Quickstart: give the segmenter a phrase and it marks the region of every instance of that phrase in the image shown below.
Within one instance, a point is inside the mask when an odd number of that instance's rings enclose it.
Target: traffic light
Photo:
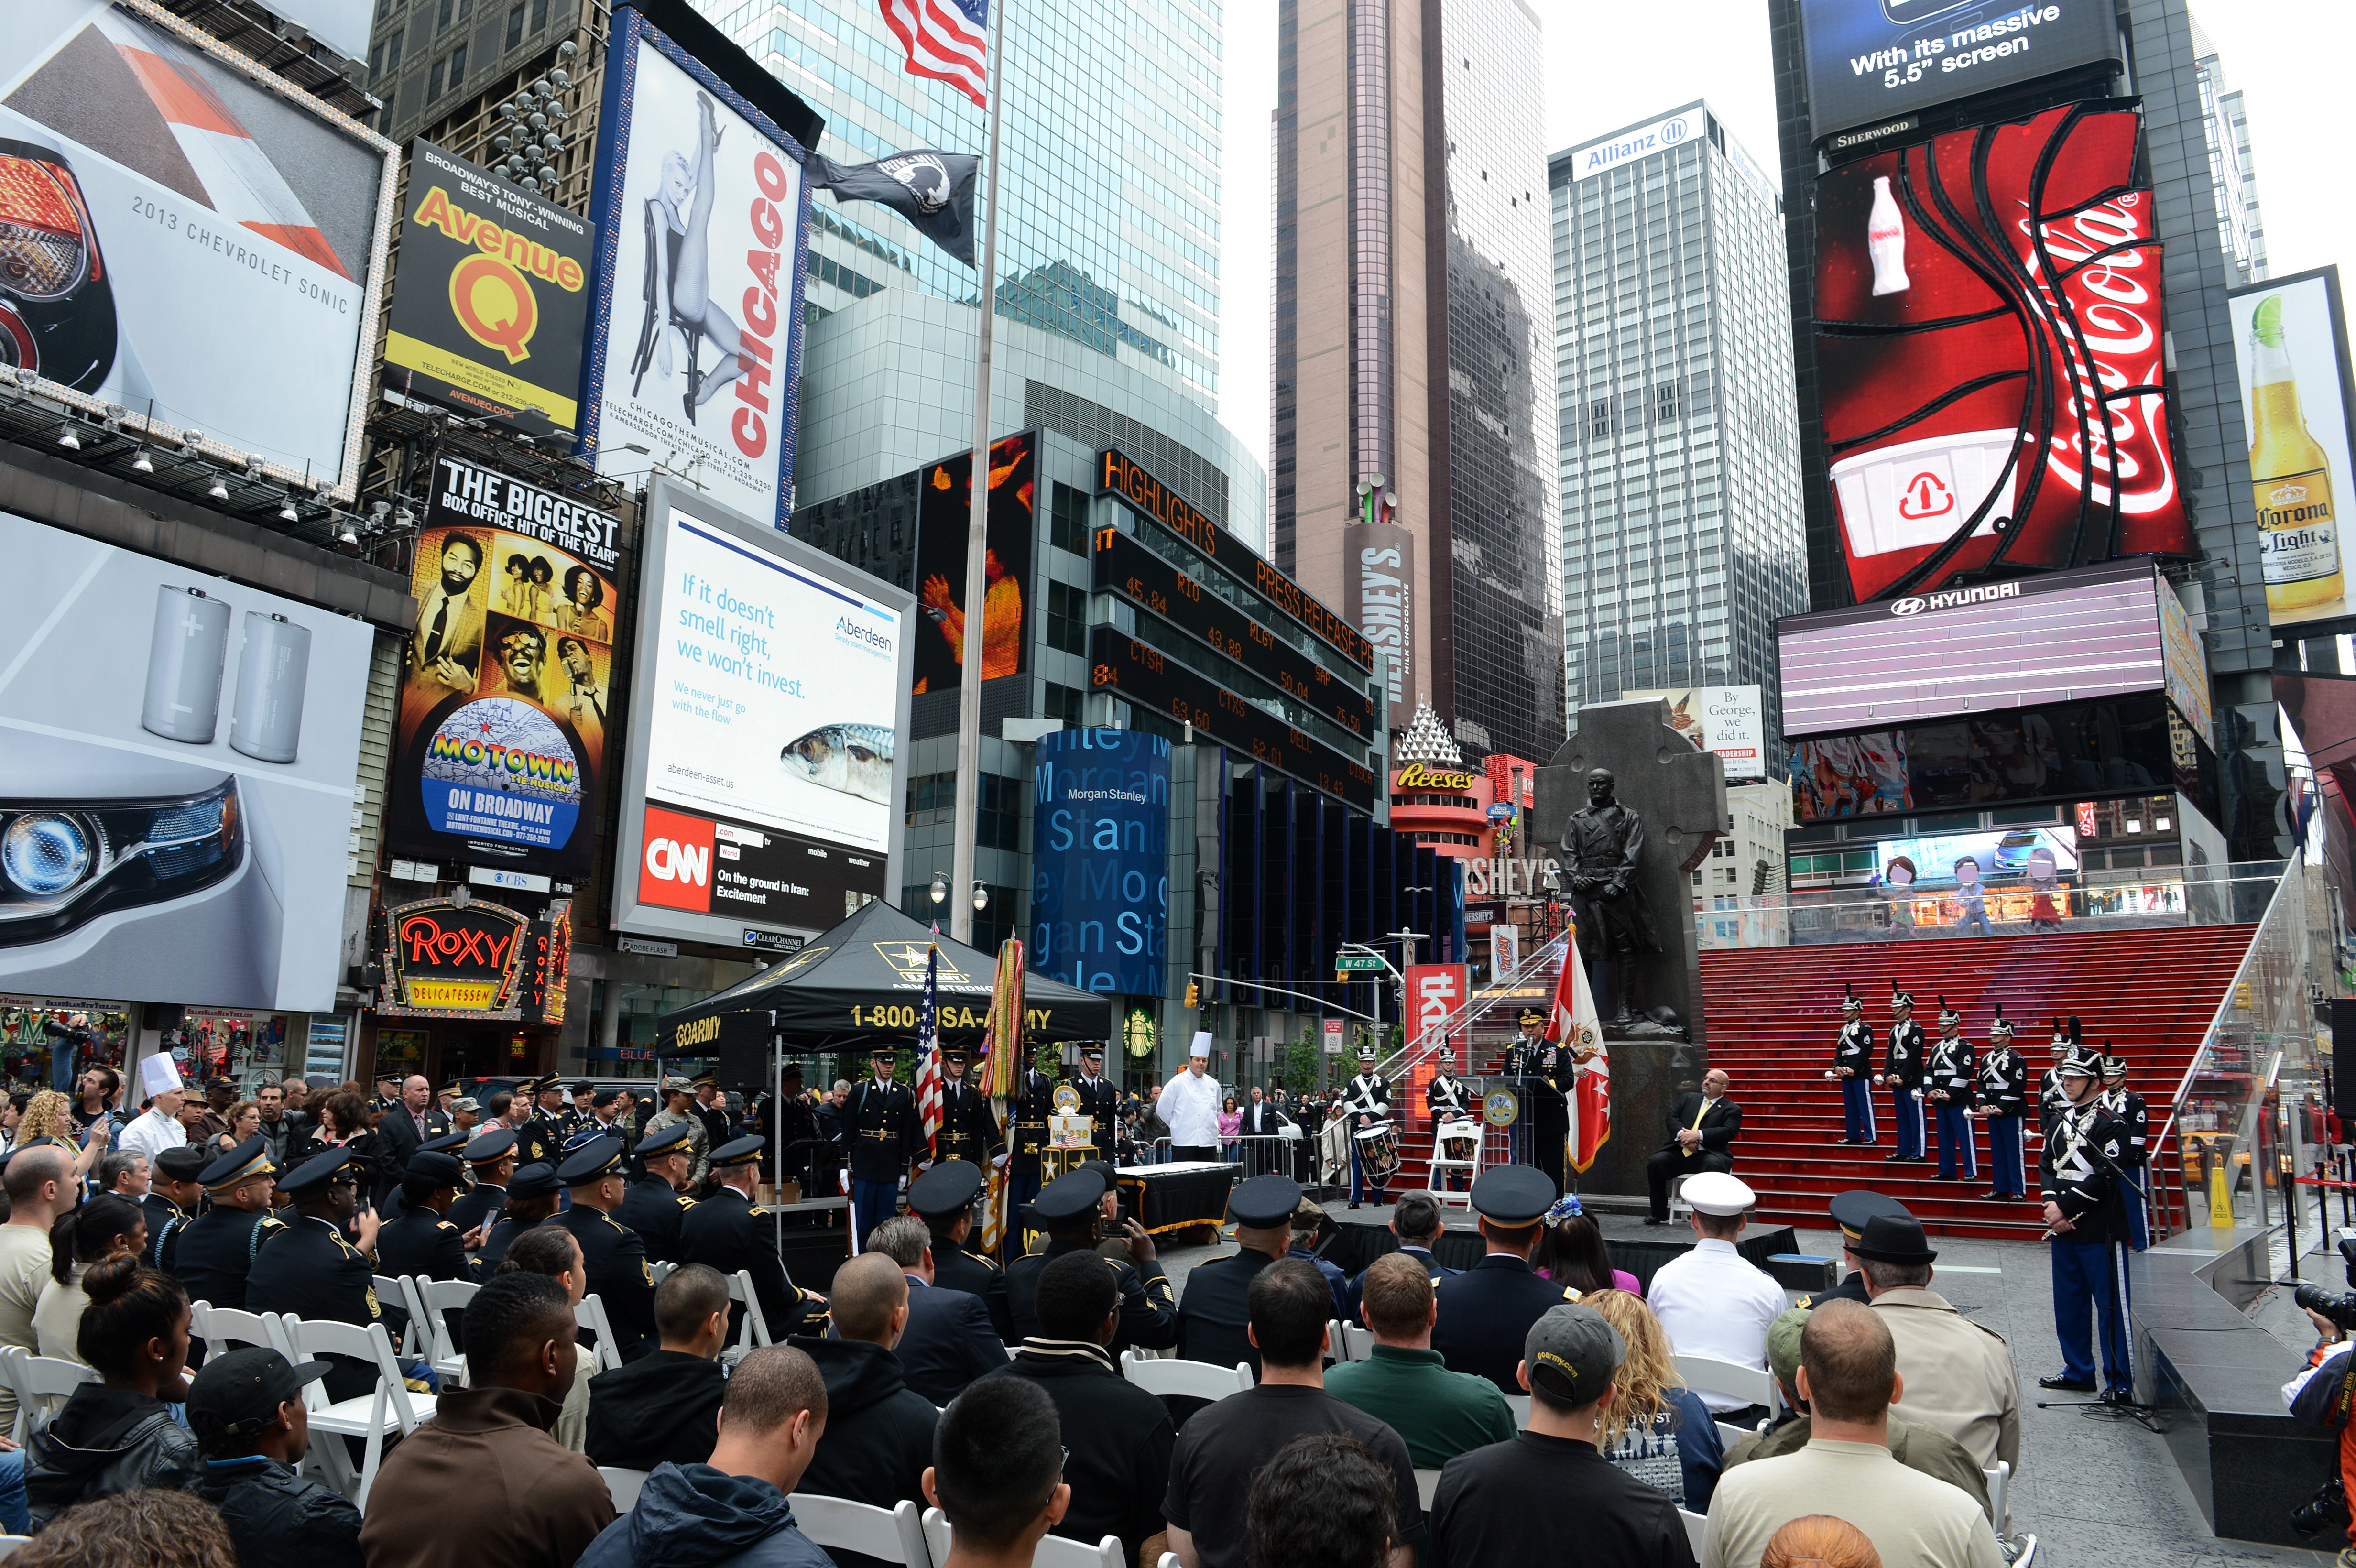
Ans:
[[[1197,1010],[1200,1007],[1200,987],[1197,982],[1190,980],[1187,985],[1184,1001],[1185,1008]]]

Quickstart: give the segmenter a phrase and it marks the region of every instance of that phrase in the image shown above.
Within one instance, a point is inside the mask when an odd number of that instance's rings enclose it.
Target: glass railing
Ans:
[[[1826,889],[1738,897],[1713,897],[1691,914],[1701,949],[1969,938],[2047,933],[2255,923],[2264,915],[2284,873],[2283,861],[2258,861],[2204,868],[2154,868],[2136,872],[2097,872],[2087,881],[2058,885],[2047,893],[2017,887],[1988,888],[1974,909],[1952,888],[1904,894],[1889,888]]]

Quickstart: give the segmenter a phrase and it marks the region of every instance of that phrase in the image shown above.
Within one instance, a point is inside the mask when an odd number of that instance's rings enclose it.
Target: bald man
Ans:
[[[824,1441],[801,1483],[804,1490],[891,1509],[901,1499],[922,1501],[921,1475],[930,1464],[937,1409],[926,1397],[908,1389],[894,1349],[907,1325],[909,1286],[899,1264],[883,1252],[868,1252],[843,1264],[835,1275],[830,1296],[836,1339],[796,1337],[790,1341],[815,1360],[826,1384],[828,1414]]]

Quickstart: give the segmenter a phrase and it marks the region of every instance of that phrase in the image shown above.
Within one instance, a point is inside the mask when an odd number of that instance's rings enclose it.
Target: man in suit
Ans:
[[[1531,1166],[1504,1165],[1484,1172],[1475,1180],[1470,1197],[1488,1252],[1472,1269],[1437,1283],[1439,1314],[1430,1344],[1451,1371],[1483,1376],[1512,1396],[1522,1392],[1515,1374],[1530,1327],[1554,1307],[1577,1298],[1580,1292],[1537,1276],[1527,1259],[1543,1230],[1543,1218],[1557,1198],[1550,1178]]]
[[[1701,1092],[1681,1093],[1666,1117],[1669,1139],[1646,1163],[1652,1206],[1645,1223],[1657,1226],[1667,1222],[1668,1187],[1675,1177],[1731,1169],[1730,1146],[1740,1130],[1742,1109],[1727,1095],[1731,1078],[1723,1070],[1713,1068],[1705,1074]]]
[[[1261,1089],[1254,1085],[1249,1091],[1248,1105],[1244,1108],[1240,1132],[1242,1137],[1278,1136],[1282,1127],[1289,1124],[1289,1120],[1274,1103],[1265,1097]]]
[[[1413,1258],[1425,1268],[1434,1285],[1443,1279],[1456,1276],[1461,1271],[1446,1268],[1438,1262],[1434,1250],[1444,1226],[1438,1200],[1430,1191],[1411,1190],[1401,1195],[1388,1226],[1398,1241],[1398,1251]],[[1364,1270],[1348,1281],[1345,1296],[1349,1320],[1364,1323],[1360,1312],[1365,1274]]]
[[[423,1143],[452,1133],[451,1118],[436,1104],[431,1083],[421,1074],[412,1074],[401,1082],[398,1102],[380,1115],[377,1131],[388,1160],[371,1200],[380,1208]]]
[[[973,1226],[972,1203],[983,1182],[981,1169],[966,1160],[937,1160],[908,1187],[907,1201],[910,1211],[926,1222],[930,1237],[934,1285],[939,1287],[971,1294],[982,1301],[994,1332],[1003,1343],[1012,1339],[1004,1274],[993,1258],[969,1251],[966,1245]]]
[[[906,1386],[938,1405],[946,1405],[972,1381],[1007,1365],[1007,1348],[991,1326],[986,1307],[978,1296],[937,1285],[930,1232],[923,1220],[905,1214],[881,1224],[870,1238],[869,1249],[891,1256],[901,1267],[908,1285],[908,1320],[893,1351],[902,1365]]]
[[[443,541],[440,578],[435,586],[421,598],[419,617],[410,653],[412,673],[454,692],[470,693],[475,689],[480,667],[485,614],[473,595],[473,585],[483,566],[481,543],[468,533],[452,532]]]

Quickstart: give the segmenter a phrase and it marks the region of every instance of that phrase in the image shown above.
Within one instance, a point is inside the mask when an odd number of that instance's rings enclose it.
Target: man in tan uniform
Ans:
[[[1962,1443],[1983,1470],[2008,1462],[2017,1480],[2020,1464],[2020,1396],[2017,1373],[2002,1335],[1965,1317],[1930,1288],[1934,1253],[1919,1221],[1909,1215],[1879,1214],[1869,1219],[1859,1239],[1849,1248],[1859,1259],[1872,1308],[1885,1322],[1896,1345],[1897,1367],[1904,1381],[1902,1400],[1890,1410],[1893,1417],[1931,1425]]]

